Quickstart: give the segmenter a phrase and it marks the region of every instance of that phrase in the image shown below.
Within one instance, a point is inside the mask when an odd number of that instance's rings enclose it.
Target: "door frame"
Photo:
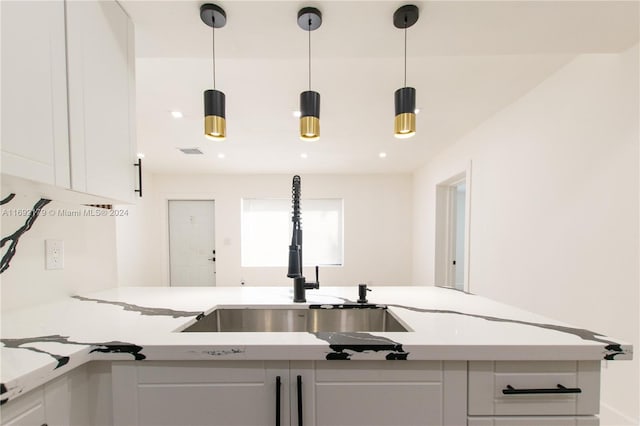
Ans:
[[[455,245],[452,241],[455,237],[455,189],[458,184],[465,182],[465,214],[464,237],[464,284],[463,288],[465,292],[470,292],[470,235],[471,213],[471,161],[464,170],[459,171],[436,185],[435,228],[434,285],[444,287],[455,288],[455,270],[452,266],[452,262],[455,257]]]
[[[217,225],[219,214],[218,204],[214,195],[207,193],[196,193],[192,194],[176,193],[161,193],[159,196],[162,205],[161,212],[162,229],[164,234],[161,241],[162,245],[161,250],[163,263],[162,286],[171,287],[170,270],[170,245],[169,222],[169,201],[214,201],[214,231],[216,251],[216,260],[220,259],[218,251],[219,243],[218,229]],[[216,261],[216,272],[219,272],[218,269],[219,263]],[[217,274],[216,274],[216,287],[217,285]]]

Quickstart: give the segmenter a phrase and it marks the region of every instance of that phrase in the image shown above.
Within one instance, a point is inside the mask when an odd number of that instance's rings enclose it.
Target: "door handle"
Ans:
[[[280,423],[281,414],[280,410],[281,402],[281,377],[277,375],[276,380],[276,423],[275,421],[276,426],[280,426],[281,422]]]
[[[215,262],[216,260],[216,258],[214,257],[210,258],[207,260],[211,261]]]
[[[297,375],[297,398],[298,420],[298,426],[303,426],[303,417],[302,396],[302,379],[301,375]]]

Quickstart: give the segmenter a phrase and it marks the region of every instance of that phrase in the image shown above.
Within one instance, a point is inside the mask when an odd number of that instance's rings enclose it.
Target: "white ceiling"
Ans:
[[[420,20],[408,32],[408,84],[417,88],[418,132],[414,139],[400,140],[393,138],[393,92],[403,84],[403,32],[392,26],[393,10],[405,3],[394,1],[226,1],[216,2],[227,11],[227,25],[216,32],[217,88],[227,95],[227,141],[214,143],[203,137],[202,92],[211,87],[211,30],[199,20],[199,1],[120,1],[136,25],[138,149],[145,154],[146,168],[159,173],[393,173],[413,171],[441,149],[520,97],[579,54],[620,52],[639,41],[638,2],[572,2],[468,1],[414,2],[420,9]],[[309,5],[317,7],[323,12],[323,25],[312,33],[312,88],[321,93],[321,139],[315,143],[298,140],[298,121],[291,113],[298,108],[299,93],[307,88],[307,34],[296,25],[297,9]],[[205,155],[187,156],[176,148],[199,147]],[[170,117],[172,109],[184,112],[182,120]],[[387,152],[387,158],[379,159],[379,152]]]

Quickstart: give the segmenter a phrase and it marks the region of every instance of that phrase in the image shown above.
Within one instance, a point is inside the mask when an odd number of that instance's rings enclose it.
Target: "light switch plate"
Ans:
[[[49,239],[45,241],[45,268],[49,270],[64,269],[64,242],[61,240],[57,240]]]

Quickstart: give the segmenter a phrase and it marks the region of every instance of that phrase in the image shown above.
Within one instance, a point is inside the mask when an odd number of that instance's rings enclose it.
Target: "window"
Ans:
[[[241,266],[246,267],[287,266],[292,224],[291,220],[292,208],[290,199],[242,199],[241,237]],[[343,265],[343,199],[303,199],[301,203],[303,239],[303,260],[305,266],[324,265]]]

